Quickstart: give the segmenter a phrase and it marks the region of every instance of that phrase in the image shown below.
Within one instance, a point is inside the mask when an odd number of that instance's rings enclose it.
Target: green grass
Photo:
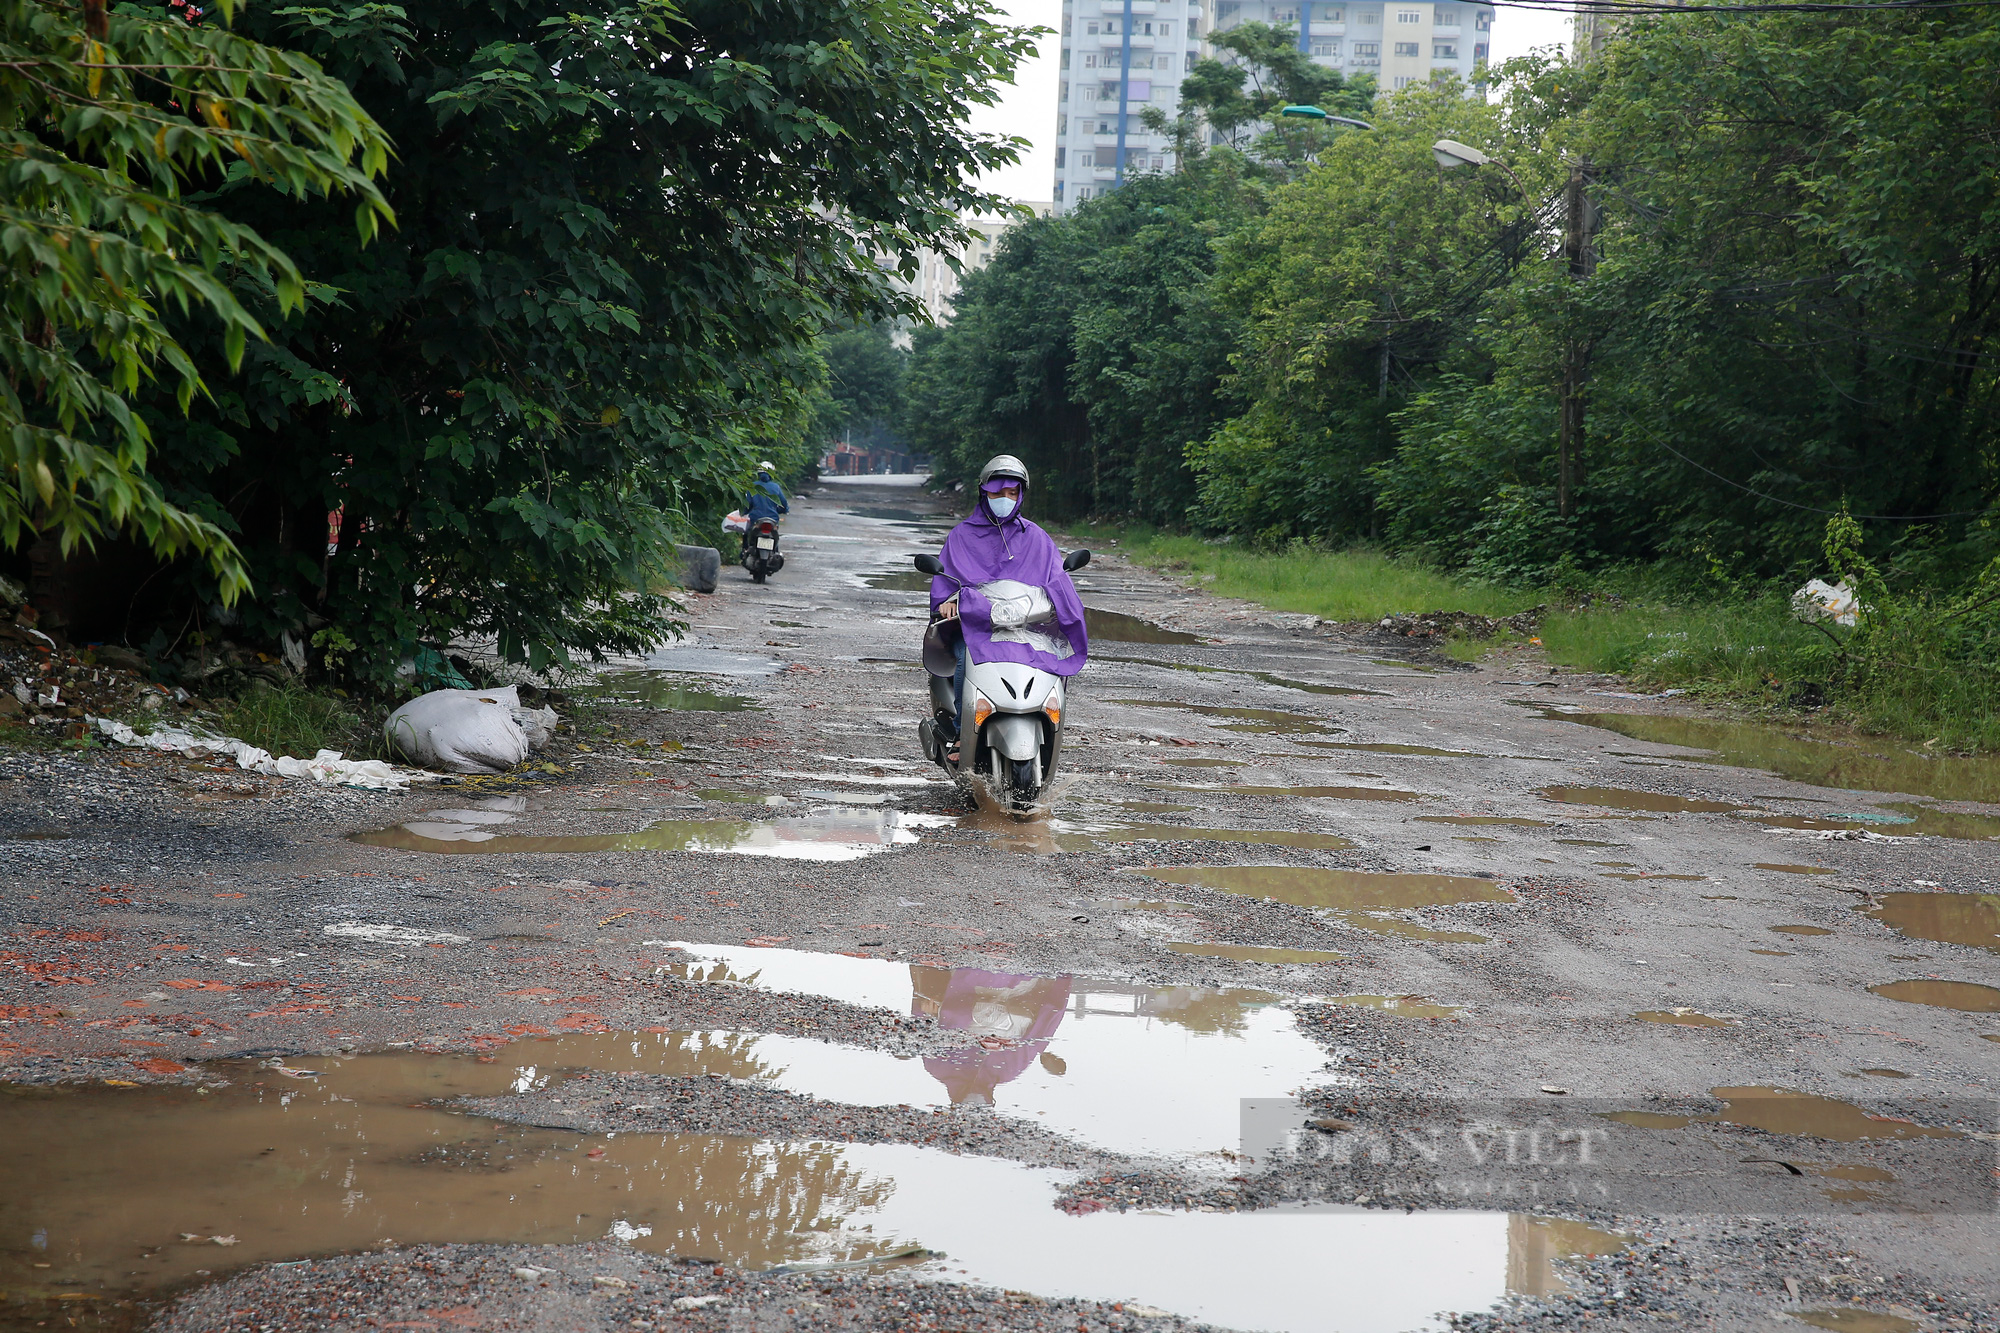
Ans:
[[[366,724],[350,699],[294,685],[281,688],[255,687],[223,707],[216,723],[221,731],[279,756],[310,758],[322,748],[340,751],[350,758],[382,757],[380,733]]]
[[[1574,668],[1622,675],[1647,688],[1698,688],[1726,694],[1749,695],[1825,675],[1826,638],[1814,629],[1795,620],[1775,598],[1758,603],[1721,602],[1703,606],[1651,605],[1554,612],[1545,619],[1539,633],[1550,660]]]
[[[1280,552],[1260,552],[1230,545],[1214,546],[1198,539],[1135,528],[1118,530],[1119,551],[1141,564],[1180,574],[1218,595],[1249,600],[1276,610],[1306,613],[1337,621],[1375,620],[1394,613],[1457,610],[1498,618],[1533,608],[1540,599],[1533,591],[1476,583],[1364,548],[1335,551],[1299,546]],[[1102,528],[1075,536],[1083,544],[1102,543]]]

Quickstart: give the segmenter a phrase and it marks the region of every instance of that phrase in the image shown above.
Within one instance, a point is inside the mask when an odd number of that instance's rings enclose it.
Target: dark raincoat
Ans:
[[[743,503],[743,511],[749,519],[775,518],[788,512],[788,501],[782,488],[772,478],[760,475],[759,479],[745,497]]]

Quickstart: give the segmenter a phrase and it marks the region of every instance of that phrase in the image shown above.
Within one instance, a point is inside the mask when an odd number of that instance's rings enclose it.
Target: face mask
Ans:
[[[989,510],[997,520],[1003,521],[1010,517],[1016,510],[1019,502],[1014,498],[1003,496],[994,496],[988,495],[986,500]]]

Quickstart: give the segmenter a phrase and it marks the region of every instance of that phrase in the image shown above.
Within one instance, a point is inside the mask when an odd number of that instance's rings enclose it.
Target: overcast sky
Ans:
[[[1022,200],[1047,200],[1051,194],[1060,38],[1053,33],[1042,39],[1039,57],[1023,65],[997,105],[978,109],[972,121],[975,130],[1018,135],[1034,141],[1019,165],[991,176],[983,182],[994,191]],[[1502,61],[1540,46],[1569,44],[1571,19],[1570,13],[1500,8],[1496,13],[1492,35],[1493,62]],[[1059,28],[1061,0],[998,0],[1016,24]]]

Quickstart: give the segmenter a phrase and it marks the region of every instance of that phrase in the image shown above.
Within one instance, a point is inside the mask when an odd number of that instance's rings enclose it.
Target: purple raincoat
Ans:
[[[934,576],[931,591],[932,611],[955,594],[959,596],[959,618],[971,663],[1010,662],[1025,664],[1064,677],[1075,675],[1086,664],[1087,644],[1084,608],[1053,538],[1018,512],[1003,522],[994,519],[982,495],[972,516],[958,524],[947,537],[940,554],[947,576]],[[998,580],[1010,580],[1045,590],[1054,609],[1056,623],[1073,652],[1063,658],[1023,642],[994,639],[990,603],[977,587]]]

